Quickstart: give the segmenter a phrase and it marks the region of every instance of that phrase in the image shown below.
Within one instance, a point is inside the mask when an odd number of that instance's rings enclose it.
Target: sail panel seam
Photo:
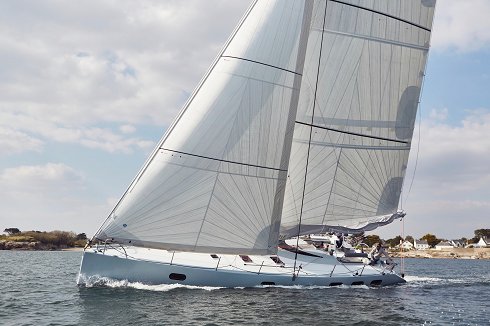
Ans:
[[[161,147],[159,149],[175,153],[180,154],[196,157],[206,159],[212,160],[220,162],[234,164],[252,167],[266,169],[270,170],[287,172],[287,170],[276,168],[264,166],[238,162],[226,160],[215,158],[203,156],[201,155],[188,153],[169,149]]]
[[[300,76],[302,76],[303,75],[294,71],[283,68],[269,64],[266,63],[253,60],[239,57],[223,55],[221,58],[230,58],[234,59],[241,60],[262,65],[269,67],[287,72]]]
[[[359,9],[364,10],[381,15],[387,17],[406,23],[424,30],[431,32],[431,29],[413,22],[409,21],[408,20],[385,13],[372,9],[365,7],[353,4],[338,0],[329,0],[329,1],[341,4],[348,6],[354,7]]]
[[[365,138],[375,139],[387,141],[395,142],[403,144],[409,144],[409,142],[405,141],[398,140],[382,137],[374,136],[358,133],[346,131],[344,131],[337,129],[320,126],[307,123],[304,122],[296,121],[296,123],[310,127],[317,128],[330,131],[351,135],[358,136]]]
[[[424,46],[402,42],[386,39],[364,35],[344,32],[327,29],[312,29],[319,32],[323,32],[331,34],[345,36],[365,40],[392,45],[405,47],[407,48],[411,48],[424,51],[429,51],[429,46]]]

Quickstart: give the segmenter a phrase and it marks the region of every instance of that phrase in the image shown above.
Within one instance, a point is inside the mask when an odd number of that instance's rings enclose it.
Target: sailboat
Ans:
[[[150,284],[175,284],[224,287],[250,287],[268,285],[317,285],[321,286],[354,285],[380,286],[406,282],[384,264],[371,264],[361,255],[354,255],[346,248],[319,249],[299,238],[307,234],[334,232],[353,234],[378,228],[405,216],[398,206],[407,164],[429,48],[435,0],[254,0],[215,61],[131,184],[84,251],[78,279],[80,286],[103,278]]]

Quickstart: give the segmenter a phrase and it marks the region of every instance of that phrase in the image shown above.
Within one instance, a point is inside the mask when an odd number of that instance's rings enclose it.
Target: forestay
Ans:
[[[435,0],[360,0],[327,1],[317,0],[315,4],[306,57],[290,161],[281,228],[282,236],[287,237],[331,230],[353,232],[373,229],[380,225],[389,223],[398,216],[397,210],[403,179],[405,175],[422,82],[427,59]]]
[[[102,240],[110,239],[127,244],[174,250],[225,253],[268,253],[276,250],[292,134],[300,87],[308,29],[310,25],[312,2],[292,0],[257,0],[253,4],[204,79],[164,137],[156,150],[95,237]]]

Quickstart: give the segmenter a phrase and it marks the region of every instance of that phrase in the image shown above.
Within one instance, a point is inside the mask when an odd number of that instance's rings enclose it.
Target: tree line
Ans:
[[[359,245],[363,243],[371,247],[372,246],[379,242],[383,242],[387,244],[391,247],[396,247],[404,241],[414,243],[414,236],[409,235],[404,238],[399,235],[391,239],[385,240],[380,238],[380,236],[375,234],[365,235],[364,233],[361,233],[350,236],[350,242],[354,245]],[[474,237],[470,238],[464,238],[458,239],[467,245],[468,244],[476,243],[482,238],[490,238],[490,229],[478,229],[474,231]],[[428,233],[418,240],[425,240],[430,247],[433,247],[442,241],[447,241],[447,239],[439,238],[433,234]]]
[[[362,240],[359,242],[362,242],[369,246],[373,246],[375,244],[379,242],[384,242],[390,246],[390,247],[394,247],[400,244],[404,241],[408,241],[414,244],[414,238],[409,235],[404,238],[399,235],[391,239],[385,240],[381,239],[378,235],[369,235],[365,236],[362,232],[362,234],[356,236],[356,238]],[[474,231],[474,237],[470,238],[464,238],[458,239],[462,241],[466,244],[474,244],[478,242],[482,238],[490,238],[490,229],[478,229]],[[439,238],[435,235],[428,233],[418,240],[425,240],[431,248],[433,247],[442,241],[447,241],[447,239]]]
[[[0,236],[0,240],[4,240],[18,242],[38,242],[44,245],[52,246],[57,248],[68,247],[84,247],[87,241],[87,237],[85,233],[81,233],[77,234],[73,232],[61,231],[57,230],[48,232],[44,231],[27,231],[23,232],[16,228],[6,228],[3,232],[8,234],[5,236]]]

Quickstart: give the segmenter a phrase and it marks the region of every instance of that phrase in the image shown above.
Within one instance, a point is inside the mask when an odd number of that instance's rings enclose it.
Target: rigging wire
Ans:
[[[404,223],[404,221],[406,220],[402,219],[402,226],[401,235],[402,239],[400,245],[400,259],[401,257],[400,264],[400,273],[403,278],[405,274],[405,258],[403,254],[403,249],[402,245],[405,240]]]
[[[421,99],[423,95],[424,86],[425,86],[427,68],[429,64],[430,60],[430,56],[429,56],[425,65],[422,78],[421,89],[419,97],[418,108],[417,112],[419,120],[418,123],[418,136],[416,156],[414,169],[408,192],[407,193],[405,198],[405,202],[407,202],[413,185],[417,169],[419,156],[421,139],[421,128],[422,114],[422,110]],[[403,196],[401,196],[401,208],[403,208]],[[430,41],[429,39],[429,43],[430,45]]]
[[[422,108],[419,101],[419,112],[418,135],[416,155],[414,169],[412,177],[408,191],[405,198],[405,202],[408,201],[408,196],[410,195],[411,191],[414,181],[417,169],[420,149],[421,135],[421,126],[422,112]],[[403,255],[401,253],[401,261],[400,272],[403,278],[405,274],[405,260]],[[402,224],[401,229],[402,229],[401,234],[403,241],[405,241],[405,237],[404,230],[405,219],[403,217],[401,220]],[[400,206],[403,211],[403,196],[400,196]],[[403,249],[400,243],[400,253]]]
[[[430,58],[428,58],[425,66],[424,71],[421,87],[421,92],[419,98],[417,114],[418,114],[418,124],[417,141],[417,145],[415,161],[414,169],[412,175],[409,188],[406,194],[405,199],[405,203],[407,202],[412,189],[418,165],[419,156],[420,152],[421,134],[422,110],[421,100],[425,83],[426,72],[427,70],[428,62]],[[401,257],[401,273],[404,277],[404,257]],[[402,236],[404,239],[404,227],[405,219],[403,218],[401,219],[402,225]],[[400,207],[403,211],[403,194],[400,197]],[[403,193],[403,187],[402,190]]]
[[[420,149],[421,135],[421,126],[422,112],[422,108],[419,102],[419,116],[418,131],[418,135],[417,146],[415,162],[414,169],[411,180],[407,195],[406,194],[405,203],[408,199],[408,195],[409,196],[413,185],[417,169],[419,156]]]
[[[420,151],[421,133],[422,108],[419,100],[418,120],[417,148],[416,153],[414,169],[410,183],[408,191],[405,197],[405,202],[407,202],[413,185],[418,165],[419,155]],[[405,262],[403,254],[399,255],[401,259],[400,272],[403,278],[404,276],[405,272]],[[404,226],[405,222],[405,218],[402,218],[401,221],[402,222],[401,229],[401,236],[404,242],[405,241]],[[400,207],[403,211],[403,194],[400,197]],[[400,243],[400,254],[403,249]],[[422,87],[423,90],[423,84]],[[422,92],[421,95],[422,97]]]

